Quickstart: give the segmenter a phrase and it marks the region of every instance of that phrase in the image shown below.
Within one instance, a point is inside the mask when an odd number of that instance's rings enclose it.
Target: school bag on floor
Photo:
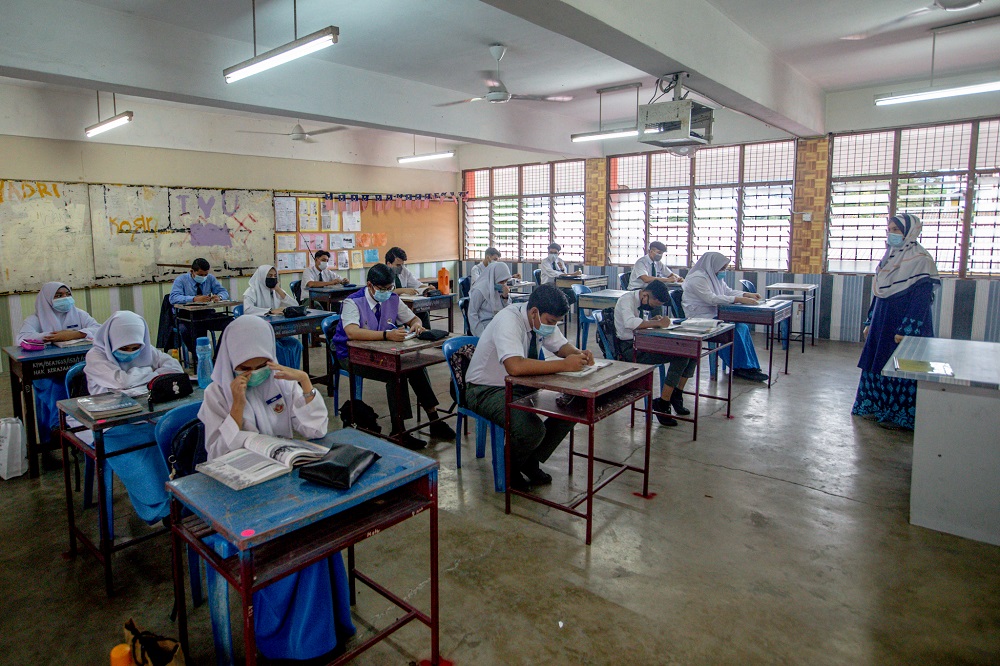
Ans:
[[[2,418],[0,422],[0,478],[5,480],[22,475],[28,471],[27,448],[26,436],[24,426],[19,418]]]

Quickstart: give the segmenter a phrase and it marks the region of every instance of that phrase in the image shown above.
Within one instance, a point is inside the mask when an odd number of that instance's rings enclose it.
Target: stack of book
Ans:
[[[134,413],[142,411],[142,406],[131,397],[120,393],[106,393],[98,395],[83,397],[78,400],[78,406],[87,414],[95,419],[102,419]]]

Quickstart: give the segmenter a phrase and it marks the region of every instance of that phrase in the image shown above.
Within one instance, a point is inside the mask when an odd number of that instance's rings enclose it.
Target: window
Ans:
[[[919,216],[923,225],[920,243],[934,257],[939,271],[963,276],[969,273],[1000,275],[1000,228],[997,183],[1000,178],[1000,119],[835,136],[833,140],[832,173],[830,188],[831,214],[828,235],[828,270],[834,272],[872,273],[885,251],[886,220],[889,216],[905,212]]]
[[[667,245],[666,260],[669,266],[689,266],[706,251],[717,251],[735,259],[739,269],[787,270],[789,262],[790,230],[795,153],[794,141],[780,141],[702,149],[689,158],[663,152],[614,157],[609,160],[610,185],[609,202],[609,262],[621,265],[631,264],[646,253],[650,241],[657,240]]]
[[[584,186],[585,164],[582,159],[551,164],[534,164],[467,171],[463,174],[467,199],[464,206],[464,249],[466,259],[480,259],[486,246],[496,247],[506,261],[538,261],[546,256],[548,243],[555,241],[563,246],[562,254],[567,260],[582,262],[584,253]]]

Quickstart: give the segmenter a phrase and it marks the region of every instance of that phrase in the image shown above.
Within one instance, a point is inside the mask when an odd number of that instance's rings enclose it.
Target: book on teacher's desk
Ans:
[[[96,395],[79,398],[77,404],[82,410],[94,419],[102,419],[134,413],[142,411],[141,405],[130,396],[119,393],[105,393]]]
[[[295,467],[322,459],[329,452],[326,447],[305,441],[284,439],[260,434],[251,434],[244,441],[244,448],[234,450],[209,462],[198,464],[195,469],[235,490],[240,490],[288,473]]]

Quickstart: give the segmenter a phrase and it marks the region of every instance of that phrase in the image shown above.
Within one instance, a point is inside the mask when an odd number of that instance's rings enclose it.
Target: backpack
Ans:
[[[197,465],[207,461],[207,451],[205,445],[205,430],[204,425],[201,421],[196,419],[181,427],[171,440],[171,454],[169,459],[170,473],[171,478],[179,478],[195,473]]]
[[[472,357],[475,352],[476,346],[472,344],[465,344],[454,352],[449,360],[449,362],[455,381],[451,386],[452,398],[460,406],[465,406],[465,392],[466,384],[465,377],[471,363]],[[454,395],[454,388],[457,383],[458,389],[458,395]]]
[[[381,427],[378,423],[378,416],[374,409],[359,399],[352,400],[348,398],[340,408],[340,416],[343,422],[344,427],[348,427],[352,425],[356,425],[361,428],[377,433],[381,433]]]
[[[599,325],[602,335],[597,336],[598,344],[606,359],[617,360],[622,360],[622,354],[615,328],[614,317],[614,307],[610,307],[602,310],[602,314],[601,321]],[[610,350],[605,348],[604,340],[607,340],[609,344],[614,347]]]

